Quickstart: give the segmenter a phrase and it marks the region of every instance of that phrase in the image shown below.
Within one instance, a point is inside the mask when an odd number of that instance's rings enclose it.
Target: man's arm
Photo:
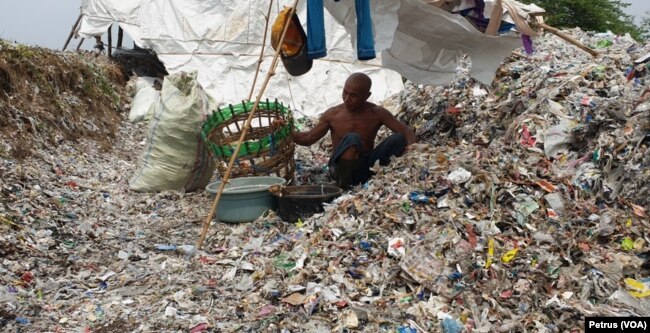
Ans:
[[[417,138],[414,131],[408,126],[404,123],[400,121],[392,115],[389,111],[381,107],[377,107],[379,113],[380,111],[380,119],[382,120],[382,124],[384,125],[394,132],[402,134],[406,138],[407,142],[407,146],[417,142]]]
[[[324,113],[320,118],[317,124],[311,129],[307,131],[303,132],[293,132],[293,139],[296,144],[304,146],[309,146],[315,143],[327,134],[330,129],[330,120],[332,110],[330,109]]]

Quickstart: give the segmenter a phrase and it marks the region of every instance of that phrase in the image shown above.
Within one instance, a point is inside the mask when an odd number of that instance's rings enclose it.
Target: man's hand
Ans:
[[[282,127],[286,124],[286,120],[282,118],[274,118],[271,122],[270,126],[273,131],[274,131]]]
[[[407,146],[402,153],[402,155],[415,151],[416,152],[421,153],[430,149],[431,148],[431,144],[419,143],[417,142]]]

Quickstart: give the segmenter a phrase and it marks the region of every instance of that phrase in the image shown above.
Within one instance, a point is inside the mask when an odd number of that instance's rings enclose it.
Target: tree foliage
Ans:
[[[650,40],[650,11],[646,11],[644,16],[641,20],[639,27],[641,31],[641,37],[646,40]]]
[[[588,31],[603,32],[610,31],[617,34],[623,34],[628,33],[635,38],[639,39],[643,33],[642,29],[634,24],[633,16],[626,14],[623,10],[631,4],[618,0],[521,0],[525,3],[534,3],[546,10],[545,20],[548,24],[560,28],[568,28],[579,27],[583,30]]]

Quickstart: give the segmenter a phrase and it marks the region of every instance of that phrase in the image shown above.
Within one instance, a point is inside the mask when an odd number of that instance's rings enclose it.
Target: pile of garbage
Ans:
[[[558,179],[569,179],[571,184],[585,195],[607,203],[623,199],[650,209],[650,188],[645,181],[649,174],[650,156],[645,148],[650,142],[650,91],[647,87],[650,82],[650,64],[647,58],[650,50],[647,45],[640,45],[630,38],[606,34],[590,35],[575,29],[572,34],[581,36],[584,41],[601,53],[597,60],[558,39],[546,37],[538,39],[539,49],[531,56],[515,52],[502,66],[492,87],[484,87],[463,75],[465,71],[461,67],[458,80],[450,87],[417,87],[412,85],[399,96],[403,103],[401,116],[403,120],[417,127],[419,137],[436,145],[453,144],[459,140],[479,148],[502,154],[524,149],[526,155],[538,157],[548,161],[548,174]],[[506,163],[523,168],[522,162]]]
[[[124,86],[126,81],[119,67],[106,57],[99,57],[91,52],[64,53],[42,48],[25,46],[0,39],[0,135],[3,139],[0,145],[0,156],[20,159],[29,156],[35,147],[43,148],[55,146],[63,142],[89,138],[94,140],[105,149],[109,149],[121,120],[120,114],[126,97]]]
[[[213,223],[202,249],[194,247],[213,198],[203,193],[136,193],[128,190],[128,179],[136,168],[134,153],[144,148],[144,126],[123,123],[112,155],[104,155],[93,144],[62,145],[50,151],[41,151],[29,164],[3,159],[0,168],[3,177],[0,211],[0,326],[3,330],[38,331],[146,332],[150,331],[297,332],[583,332],[584,316],[647,316],[650,312],[650,266],[648,204],[648,133],[647,66],[633,61],[650,52],[650,45],[640,45],[625,37],[589,34],[576,30],[568,32],[603,54],[598,61],[552,36],[537,39],[532,57],[517,52],[504,63],[493,86],[485,87],[468,78],[462,68],[453,85],[442,87],[410,87],[398,98],[403,106],[399,116],[416,128],[421,141],[387,167],[375,166],[373,179],[327,205],[324,212],[303,220],[284,222],[272,213],[247,224]],[[315,147],[297,149],[297,182],[326,182],[327,138]]]

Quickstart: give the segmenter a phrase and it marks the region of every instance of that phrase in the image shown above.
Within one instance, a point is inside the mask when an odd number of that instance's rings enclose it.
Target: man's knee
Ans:
[[[407,141],[405,136],[403,134],[399,133],[394,133],[386,139],[387,144],[391,147],[392,147],[392,151],[391,155],[396,156],[401,156],[403,153],[407,145]]]
[[[388,137],[387,140],[397,145],[400,145],[406,147],[407,143],[406,137],[403,134],[399,133],[394,133]]]

